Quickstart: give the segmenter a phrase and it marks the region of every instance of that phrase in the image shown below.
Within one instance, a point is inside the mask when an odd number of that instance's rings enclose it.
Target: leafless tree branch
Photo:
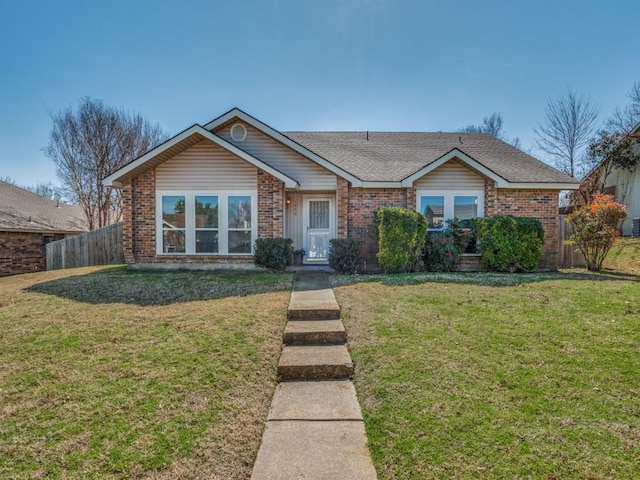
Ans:
[[[106,106],[102,101],[83,97],[76,112],[70,107],[63,111],[51,115],[53,123],[49,144],[42,150],[55,162],[58,177],[72,199],[76,200],[82,207],[91,229],[98,228],[118,220],[122,214],[119,194],[110,188],[102,185],[102,179],[164,141],[168,137],[157,124],[151,124],[139,114],[133,114]]]
[[[550,156],[558,169],[573,177],[583,172],[585,168],[582,156],[584,149],[589,143],[595,129],[600,108],[592,103],[589,97],[578,95],[569,89],[566,96],[561,97],[554,101],[549,100],[545,109],[545,123],[533,128],[537,136],[536,145],[543,152]]]

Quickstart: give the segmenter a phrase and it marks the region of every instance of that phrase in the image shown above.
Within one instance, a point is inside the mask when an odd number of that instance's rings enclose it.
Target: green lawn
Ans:
[[[603,275],[576,270],[553,274],[510,275],[488,274],[422,274],[332,278],[343,313],[357,374],[354,379],[365,418],[370,447],[380,479],[417,478],[637,479],[640,454],[640,242],[625,239],[609,256]],[[291,283],[291,275],[187,272],[161,273],[129,272],[119,266],[32,274],[0,279],[0,478],[249,478],[276,380],[275,376]]]
[[[385,275],[369,277],[334,277],[335,289],[349,337],[349,347],[356,366],[355,383],[365,419],[370,449],[380,479],[506,479],[639,479],[640,475],[640,242],[626,239],[611,253],[603,275],[576,270],[555,274],[508,275],[440,274]]]
[[[41,273],[0,278],[0,478],[196,478],[249,479],[276,380],[276,370],[291,284],[291,275],[188,272],[162,273],[128,272],[120,266]]]

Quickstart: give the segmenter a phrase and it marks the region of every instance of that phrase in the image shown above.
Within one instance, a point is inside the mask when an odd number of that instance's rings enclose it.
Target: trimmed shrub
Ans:
[[[331,239],[330,242],[331,247],[330,248],[328,260],[331,268],[341,273],[346,273],[348,274],[355,273],[361,260],[361,253],[362,241],[355,239],[348,238],[346,239]]]
[[[413,271],[422,267],[423,262],[422,258],[427,226],[426,218],[415,210],[399,207],[381,207],[374,212],[374,231],[378,240],[378,252],[377,257],[380,264],[387,272],[400,272]]]
[[[452,229],[448,228],[442,231],[435,231],[427,233],[425,247],[425,254],[424,258],[427,271],[443,272],[450,272],[456,270],[459,262],[460,251],[457,239]]]
[[[254,253],[254,260],[255,264],[263,266],[273,271],[284,271],[293,261],[293,241],[288,238],[259,238],[255,240]]]
[[[602,195],[598,194],[590,205],[580,207],[567,216],[567,221],[573,225],[573,230],[567,243],[576,245],[579,251],[584,255],[589,271],[600,271],[605,258],[619,234],[618,224],[626,218],[627,214],[625,205],[616,203],[611,195]]]
[[[476,218],[472,220],[472,229],[479,242],[481,258],[484,265],[492,270],[503,272],[532,271],[536,268],[542,255],[542,248],[544,241],[544,230],[540,222],[534,218],[507,216],[492,216],[494,217]]]

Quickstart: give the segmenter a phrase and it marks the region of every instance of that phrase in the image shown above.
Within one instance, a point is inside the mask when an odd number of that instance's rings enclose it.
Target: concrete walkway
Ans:
[[[282,381],[276,388],[261,445],[252,474],[252,480],[327,479],[356,480],[376,480],[376,474],[367,446],[363,420],[353,384],[349,379],[353,372],[353,363],[345,345],[346,335],[340,316],[340,309],[324,272],[297,272],[295,277],[288,313],[288,321],[283,338],[284,346],[277,372]]]

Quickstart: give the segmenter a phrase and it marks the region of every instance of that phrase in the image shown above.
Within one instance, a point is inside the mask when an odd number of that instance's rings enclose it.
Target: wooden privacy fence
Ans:
[[[66,238],[46,245],[46,270],[51,270],[98,265],[120,264],[124,263],[123,244],[123,228],[122,223],[117,223],[83,234]]]
[[[564,241],[569,239],[572,230],[572,226],[565,219],[565,215],[559,215],[558,236],[559,241],[558,252],[558,267],[560,268],[583,267],[587,265],[583,255],[579,252],[575,246],[571,245],[565,245]]]

